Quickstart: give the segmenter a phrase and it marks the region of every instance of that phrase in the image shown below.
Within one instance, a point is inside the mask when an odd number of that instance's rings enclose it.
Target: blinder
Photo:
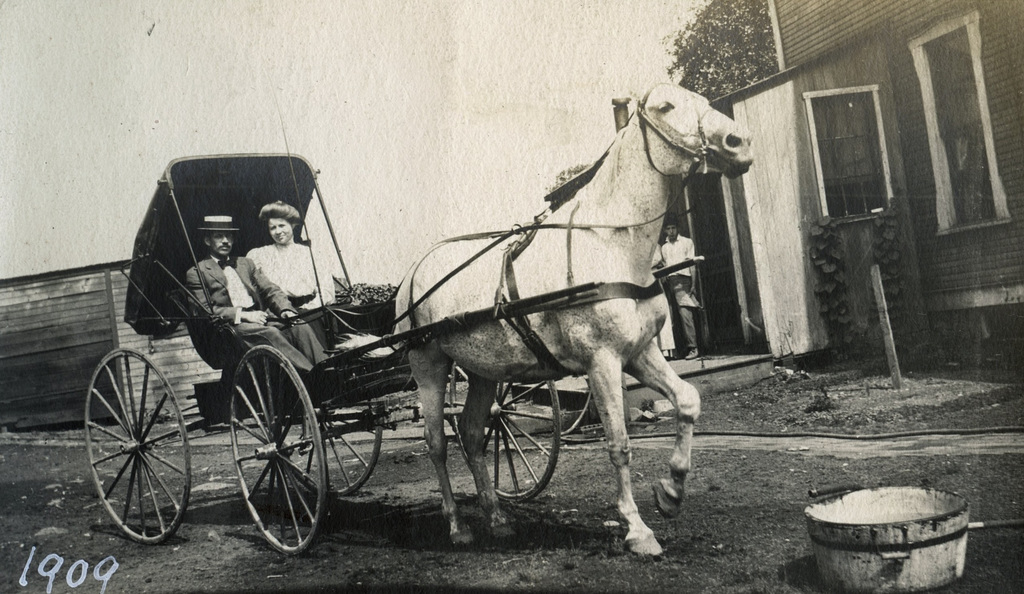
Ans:
[[[653,129],[667,144],[689,155],[695,159],[702,159],[707,153],[709,146],[704,132],[702,120],[705,113],[712,108],[707,103],[707,110],[697,113],[697,127],[701,143],[700,149],[695,150],[687,146],[685,137],[666,124],[661,114],[656,111],[652,114],[647,108],[647,103],[650,93],[655,89],[650,89],[638,103],[637,112],[646,143],[646,128]]]

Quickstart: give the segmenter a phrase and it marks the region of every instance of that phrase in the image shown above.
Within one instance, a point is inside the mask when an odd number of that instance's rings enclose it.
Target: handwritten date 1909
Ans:
[[[64,558],[52,552],[41,560],[37,568],[37,572],[40,576],[48,578],[46,589],[47,594],[52,593],[53,583],[64,562]],[[100,561],[93,569],[93,578],[102,583],[100,594],[104,594],[108,582],[120,565],[113,556],[108,556]],[[83,560],[78,560],[70,566],[65,577],[66,583],[72,588],[78,588],[87,578],[89,567],[87,562]],[[23,587],[28,587],[27,577],[37,548],[33,546],[18,583]],[[109,568],[101,574],[101,569],[109,564]]]

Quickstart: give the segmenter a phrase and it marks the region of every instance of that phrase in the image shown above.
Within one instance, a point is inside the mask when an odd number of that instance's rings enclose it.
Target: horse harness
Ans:
[[[577,229],[625,229],[647,225],[664,217],[668,210],[647,221],[625,225],[574,225],[574,217],[580,205],[575,206],[566,224],[549,224],[543,223],[549,216],[574,197],[579,190],[591,181],[609,153],[610,147],[590,167],[549,193],[546,199],[551,205],[527,226],[517,226],[499,235],[492,233],[475,234],[457,237],[436,244],[414,267],[410,277],[410,281],[419,265],[436,247],[456,241],[490,238],[494,240],[441,279],[414,301],[410,290],[410,305],[396,321],[408,316],[416,327],[412,311],[442,285],[484,254],[514,235],[520,236],[505,248],[494,303],[496,310],[506,303],[520,299],[513,263],[532,242],[539,229],[565,229],[567,245],[567,287],[575,286],[572,268],[572,230]],[[646,113],[646,95],[634,113],[638,115],[646,156],[653,169],[666,176],[654,163],[650,153],[647,128],[651,129],[668,144],[690,155],[693,163],[683,181],[684,187],[710,152],[702,125],[703,113],[698,113],[697,122],[702,147],[696,151],[685,146],[673,131],[664,129]],[[563,376],[574,375],[551,352],[531,325],[526,315],[504,317],[505,322],[519,335],[524,344],[537,358],[543,369],[554,371]],[[646,287],[626,282],[607,282],[598,284],[597,291],[569,303],[574,306],[621,298],[642,300],[654,297],[663,292],[660,283],[656,280]]]

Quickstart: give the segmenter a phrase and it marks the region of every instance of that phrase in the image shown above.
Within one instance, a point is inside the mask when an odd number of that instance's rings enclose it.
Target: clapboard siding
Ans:
[[[105,270],[91,269],[24,279],[20,282],[6,282],[0,289],[0,424],[21,427],[82,418],[85,392],[94,366],[112,346],[114,333],[111,323]]]
[[[905,195],[910,207],[923,292],[927,295],[990,290],[1024,285],[1024,148],[1024,77],[1020,67],[1024,60],[1024,44],[1019,40],[1024,27],[1024,3],[1016,0],[775,0],[783,53],[788,68],[842,62],[845,54],[863,38],[880,35],[887,40],[890,81],[896,101],[894,111],[898,133],[896,137],[903,162],[906,185],[896,191]],[[1006,192],[1010,221],[1003,224],[939,235],[931,158],[919,82],[908,45],[910,40],[947,19],[966,15],[978,11],[984,76],[999,174]]]
[[[158,339],[138,335],[124,321],[124,305],[128,282],[120,270],[120,263],[0,281],[0,425],[20,428],[66,422],[80,422],[83,417],[85,396],[93,373],[102,358],[117,346],[136,350],[147,356],[169,381],[179,398],[186,399],[194,394],[193,383],[219,380],[220,372],[210,368],[200,359],[183,328],[169,337]],[[137,401],[141,396],[141,384],[134,389]],[[141,375],[134,379],[140,384]]]

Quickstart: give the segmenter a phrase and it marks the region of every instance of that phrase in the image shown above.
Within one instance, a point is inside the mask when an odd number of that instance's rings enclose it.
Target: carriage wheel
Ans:
[[[378,460],[381,449],[383,434],[383,427],[368,428],[366,419],[361,418],[358,409],[342,409],[330,412],[321,424],[320,429],[324,439],[324,447],[332,483],[331,487],[338,495],[349,495],[356,491],[369,479]]]
[[[185,423],[174,392],[166,378],[146,356],[134,350],[116,349],[102,359],[92,376],[85,406],[85,439],[93,480],[101,500],[109,515],[128,537],[140,543],[155,544],[166,540],[180,525],[187,507],[191,484],[189,447]]]
[[[245,502],[258,529],[274,548],[284,553],[295,554],[305,550],[317,535],[320,523],[326,512],[328,478],[322,440],[316,415],[307,391],[294,367],[278,350],[268,346],[256,346],[245,353],[235,371],[230,424],[233,455]]]
[[[554,472],[557,461],[561,435],[561,418],[558,392],[554,382],[550,381],[526,386],[512,383],[499,383],[485,434],[484,452],[491,457],[492,477],[497,495],[506,500],[525,501],[539,494],[548,484]],[[461,444],[457,423],[457,414],[447,417]],[[460,410],[464,397],[460,403],[456,397],[456,410]]]

